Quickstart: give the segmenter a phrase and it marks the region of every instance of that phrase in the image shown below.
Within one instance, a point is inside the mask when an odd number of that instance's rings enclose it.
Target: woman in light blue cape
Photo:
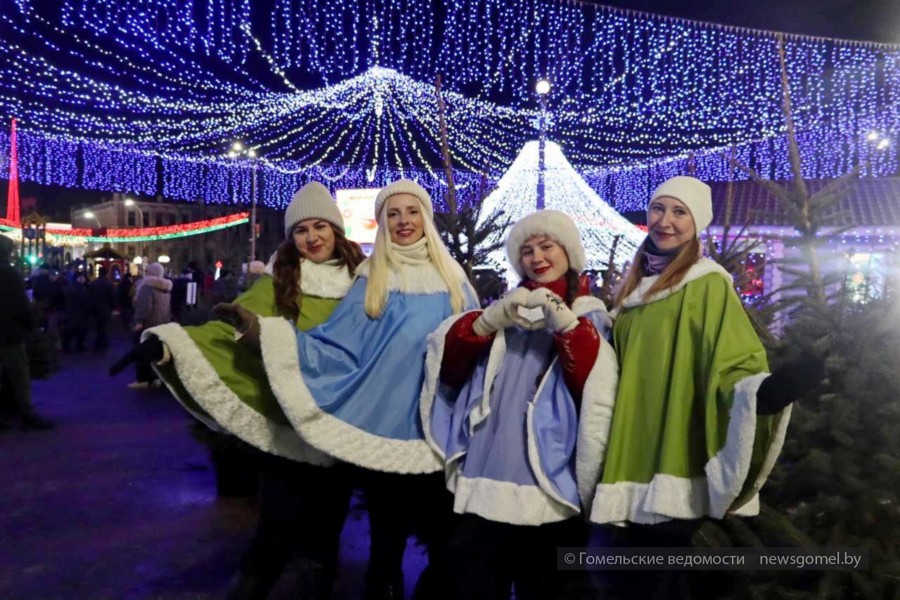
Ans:
[[[432,221],[433,210],[428,192],[413,181],[402,180],[385,187],[376,198],[375,211],[379,224],[373,255],[357,269],[358,277],[327,323],[306,332],[297,332],[281,319],[262,319],[260,329],[263,360],[275,395],[293,427],[314,447],[362,468],[361,480],[369,499],[373,543],[367,587],[402,593],[402,556],[411,521],[429,524],[429,532],[420,532],[435,549],[444,535],[433,530],[442,522],[435,504],[447,504],[441,476],[442,462],[426,442],[417,407],[423,382],[427,336],[448,316],[476,305],[476,297],[464,274],[441,241]]]
[[[559,590],[555,556],[556,546],[583,546],[586,538],[581,512],[578,475],[586,482],[581,491],[590,492],[597,476],[594,472],[578,473],[575,446],[601,451],[608,431],[617,373],[614,351],[602,337],[612,325],[602,302],[588,294],[587,281],[577,277],[586,262],[577,227],[565,213],[545,209],[521,219],[513,228],[506,243],[510,262],[523,279],[522,285],[489,308],[448,318],[429,341],[427,386],[420,405],[428,439],[445,460],[448,485],[454,493],[454,511],[462,515],[448,551],[455,578],[455,598],[469,600],[507,598],[514,583],[518,598],[557,598]]]

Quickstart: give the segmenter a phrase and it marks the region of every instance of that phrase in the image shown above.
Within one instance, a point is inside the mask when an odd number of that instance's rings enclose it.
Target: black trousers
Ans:
[[[260,517],[256,535],[241,561],[241,574],[273,586],[293,555],[299,554],[308,567],[321,570],[325,580],[333,584],[337,567],[340,537],[348,511],[352,488],[346,466],[320,467],[265,454],[261,463]]]
[[[523,526],[496,522],[471,514],[461,516],[449,543],[448,560],[452,575],[454,597],[458,600],[508,600],[514,586],[517,600],[552,600],[565,597],[563,590],[567,585],[566,579],[583,575],[565,571],[557,571],[557,548],[564,546],[586,546],[588,529],[580,517],[538,526]]]
[[[94,351],[100,351],[105,350],[109,347],[108,332],[109,315],[94,315],[96,338],[94,344]]]
[[[661,571],[624,570],[602,572],[608,600],[643,598],[650,600],[720,600],[730,598],[732,594],[732,574],[727,571]],[[675,520],[655,525],[629,525],[623,528],[614,527],[604,528],[611,546],[622,548],[693,548],[693,537],[704,521],[699,520]]]
[[[423,474],[396,474],[359,469],[356,475],[365,494],[370,524],[370,556],[366,579],[367,598],[378,598],[386,585],[393,589],[396,597],[401,598],[403,591],[402,560],[409,536],[414,535],[425,545],[428,556],[428,565],[416,585],[413,599],[440,600],[448,597],[448,571],[446,565],[446,548],[454,523],[452,494],[446,489],[443,473]]]
[[[144,360],[139,360],[135,362],[136,380],[138,382],[152,382],[158,378],[153,369],[151,362]],[[142,330],[133,332],[132,337],[135,347],[141,343]]]

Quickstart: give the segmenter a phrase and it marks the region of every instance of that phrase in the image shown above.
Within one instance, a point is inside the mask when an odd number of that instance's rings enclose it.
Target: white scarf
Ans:
[[[447,285],[434,265],[428,253],[427,241],[424,237],[410,246],[402,246],[391,243],[394,261],[394,266],[390,270],[389,276],[388,289],[400,291],[405,293],[424,294],[447,293]],[[369,277],[370,265],[370,260],[366,259],[357,269],[357,276]]]
[[[339,299],[344,297],[349,289],[352,282],[347,266],[338,264],[339,259],[332,259],[322,263],[318,263],[301,258],[300,292],[305,295],[331,299]],[[275,255],[273,255],[266,266],[265,272],[270,276],[274,276],[273,271]]]
[[[427,240],[424,236],[420,240],[410,245],[403,246],[390,242],[395,257],[400,264],[416,266],[432,262],[428,253]]]

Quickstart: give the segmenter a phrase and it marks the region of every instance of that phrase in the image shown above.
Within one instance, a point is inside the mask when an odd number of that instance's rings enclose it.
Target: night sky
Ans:
[[[900,44],[900,0],[604,0],[600,4],[723,24],[809,35]]]

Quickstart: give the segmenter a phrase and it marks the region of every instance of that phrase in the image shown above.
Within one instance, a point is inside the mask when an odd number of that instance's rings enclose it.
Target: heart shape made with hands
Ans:
[[[522,321],[521,327],[532,330],[545,328],[546,323],[545,313],[543,307],[528,307],[524,305],[517,305],[517,312]]]
[[[547,328],[551,311],[560,310],[560,308],[566,308],[565,301],[557,295],[549,290],[544,288],[538,288],[530,292],[524,303],[518,310],[519,315],[526,316],[531,324],[525,328],[532,330]]]
[[[505,306],[504,311],[508,320],[513,324],[527,330],[533,330],[543,328],[545,323],[543,311],[539,309],[535,311],[526,306],[530,294],[529,290],[523,287],[519,287],[509,292],[500,299],[499,303]]]

